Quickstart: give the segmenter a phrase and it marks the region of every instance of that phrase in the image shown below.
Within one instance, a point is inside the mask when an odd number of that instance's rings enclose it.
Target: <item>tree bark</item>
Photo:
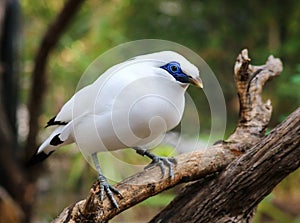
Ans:
[[[259,66],[251,66],[247,50],[243,50],[237,59],[234,70],[235,78],[240,104],[239,122],[235,131],[226,141],[220,142],[204,151],[200,151],[177,156],[177,164],[174,170],[175,175],[174,179],[160,178],[161,174],[159,167],[154,167],[131,177],[116,185],[123,197],[117,199],[119,209],[113,208],[107,198],[101,204],[98,198],[99,188],[98,180],[94,183],[87,198],[68,207],[52,222],[106,222],[119,213],[151,196],[152,196],[183,182],[196,181],[187,186],[164,210],[151,220],[151,222],[249,222],[257,204],[287,175],[299,167],[300,163],[300,107],[281,124],[265,137],[265,131],[270,119],[272,110],[270,100],[264,103],[261,95],[264,84],[273,77],[279,75],[282,70],[282,62],[271,55],[265,65]]]
[[[285,121],[278,126],[268,135],[259,142],[240,157],[231,163],[216,177],[212,179],[198,181],[185,188],[166,208],[149,222],[192,222],[196,223],[213,222],[250,222],[256,207],[263,198],[268,195],[279,182],[300,166],[300,107],[295,112],[290,115]]]

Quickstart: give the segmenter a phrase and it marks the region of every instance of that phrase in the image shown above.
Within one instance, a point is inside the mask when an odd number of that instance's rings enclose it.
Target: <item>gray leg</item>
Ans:
[[[105,192],[112,203],[114,207],[119,208],[119,207],[113,195],[113,193],[114,193],[120,196],[121,195],[119,191],[108,183],[107,180],[103,174],[102,174],[100,166],[97,155],[97,153],[93,153],[92,156],[93,161],[98,173],[98,177],[100,184],[100,200],[103,201],[104,197],[104,192]]]
[[[157,156],[149,152],[145,149],[137,147],[133,147],[134,151],[135,149],[137,153],[143,156],[146,156],[153,160],[152,161],[152,162],[144,168],[146,169],[157,164],[161,169],[163,177],[165,176],[166,172],[166,165],[169,169],[169,176],[172,180],[174,178],[173,165],[176,165],[177,163],[176,159],[174,158],[163,157]]]

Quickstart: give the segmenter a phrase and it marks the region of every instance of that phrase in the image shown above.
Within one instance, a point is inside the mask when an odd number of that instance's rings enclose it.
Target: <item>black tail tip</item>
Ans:
[[[50,156],[54,151],[49,152],[48,154],[44,152],[41,152],[37,154],[37,152],[34,156],[33,154],[32,158],[26,163],[26,167],[31,167],[37,164],[42,162]]]

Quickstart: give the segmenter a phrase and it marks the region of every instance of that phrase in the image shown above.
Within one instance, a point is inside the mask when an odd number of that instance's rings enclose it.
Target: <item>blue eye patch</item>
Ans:
[[[161,68],[165,70],[170,74],[178,81],[182,83],[190,83],[190,79],[191,77],[184,73],[181,68],[180,64],[177,62],[171,62],[167,64],[160,67]]]

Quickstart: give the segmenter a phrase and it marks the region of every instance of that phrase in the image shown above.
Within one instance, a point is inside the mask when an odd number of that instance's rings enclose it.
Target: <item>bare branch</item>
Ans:
[[[243,141],[243,150],[245,150],[245,143],[252,145],[259,141],[262,136],[264,136],[266,128],[271,118],[272,108],[270,100],[268,100],[265,104],[262,99],[262,91],[265,83],[275,76],[279,75],[282,71],[282,64],[280,60],[270,56],[265,65],[257,66],[250,65],[250,59],[248,56],[248,52],[245,48],[238,56],[234,68],[234,74],[237,91],[239,98],[240,106],[239,121],[235,132],[228,138],[227,142],[238,142]]]
[[[236,153],[232,152],[225,152],[222,145],[216,145],[211,147],[207,150],[202,152],[201,151],[184,154],[177,156],[177,164],[174,170],[174,179],[172,180],[166,177],[161,180],[161,171],[158,166],[150,168],[127,179],[116,185],[116,188],[119,190],[123,197],[122,199],[117,199],[120,208],[115,210],[108,199],[103,200],[105,201],[101,205],[98,198],[99,186],[98,181],[96,181],[92,187],[87,199],[79,202],[65,209],[59,217],[52,222],[65,222],[65,219],[69,218],[80,219],[81,222],[85,219],[102,221],[110,219],[119,213],[152,196],[181,183],[196,180],[217,172],[224,168],[226,165],[236,157]]]

